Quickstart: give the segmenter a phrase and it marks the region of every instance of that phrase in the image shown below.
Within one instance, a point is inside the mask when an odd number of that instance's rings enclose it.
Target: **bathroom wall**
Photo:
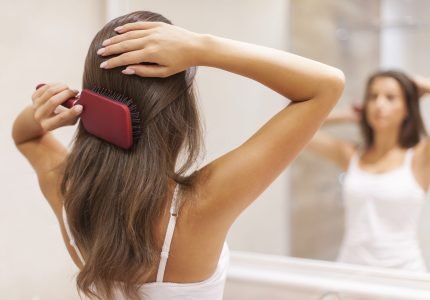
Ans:
[[[238,0],[200,1],[194,0],[172,1],[164,0],[152,1],[130,0],[117,6],[121,10],[152,10],[166,15],[176,24],[197,32],[208,33],[285,50],[288,42],[288,1],[280,0],[263,1],[257,0]],[[241,144],[248,138],[267,120],[283,107],[287,103],[284,99],[256,82],[219,70],[201,67],[198,71],[197,84],[206,126],[206,143],[207,153],[205,162],[209,161]],[[286,172],[242,214],[232,228],[227,241],[232,249],[285,255],[289,254],[289,223],[288,219],[289,207],[288,172]],[[114,1],[113,6],[119,3]]]
[[[36,178],[30,166],[16,150],[11,137],[11,128],[13,120],[21,109],[31,103],[31,94],[38,82],[67,82],[71,87],[80,88],[84,58],[91,39],[104,22],[105,8],[105,1],[97,0],[92,1],[78,0],[71,2],[49,0],[31,1],[18,0],[14,1],[0,0],[0,27],[3,28],[0,44],[0,84],[2,95],[0,114],[0,186],[1,190],[0,203],[0,299],[17,300],[37,300],[78,299],[73,278],[76,270],[66,252],[55,217],[40,192]],[[67,143],[73,132],[69,129],[57,131],[57,136]]]

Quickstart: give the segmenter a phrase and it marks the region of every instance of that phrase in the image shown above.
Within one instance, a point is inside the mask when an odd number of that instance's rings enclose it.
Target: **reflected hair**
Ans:
[[[80,123],[77,130],[70,153],[66,161],[64,173],[61,184],[61,191],[72,234],[83,255],[85,262],[77,277],[77,285],[79,292],[92,299],[114,299],[118,292],[128,299],[141,299],[139,292],[139,279],[153,271],[159,259],[161,249],[155,234],[156,225],[171,200],[168,196],[172,182],[179,184],[182,191],[192,190],[195,174],[191,171],[199,155],[202,142],[200,121],[193,86],[195,69],[191,68],[166,78],[143,78],[136,76],[128,76],[121,73],[122,67],[106,70],[99,68],[100,63],[106,59],[97,55],[96,51],[101,47],[104,40],[116,35],[115,27],[136,21],[155,21],[172,24],[169,20],[158,14],[144,11],[138,11],[116,18],[104,26],[95,36],[89,48],[84,67],[83,89],[103,88],[123,95],[133,100],[139,111],[141,118],[141,134],[130,150],[124,150],[106,142],[88,133]]]
[[[377,78],[392,78],[397,81],[402,91],[408,114],[401,125],[398,141],[399,145],[403,148],[411,148],[418,144],[423,136],[426,136],[426,132],[420,112],[419,105],[419,91],[417,85],[403,72],[395,70],[386,70],[373,73],[368,79],[366,85],[363,110],[361,115],[360,122],[361,131],[363,135],[366,149],[368,149],[374,144],[374,132],[367,119],[367,104],[370,98],[371,88],[372,85]]]

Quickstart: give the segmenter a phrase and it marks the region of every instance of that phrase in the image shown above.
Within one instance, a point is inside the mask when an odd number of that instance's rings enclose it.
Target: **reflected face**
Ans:
[[[396,80],[390,77],[378,77],[373,80],[369,89],[368,97],[366,103],[366,109],[367,121],[373,130],[395,130],[399,129],[408,112],[407,113],[406,101],[400,85]]]

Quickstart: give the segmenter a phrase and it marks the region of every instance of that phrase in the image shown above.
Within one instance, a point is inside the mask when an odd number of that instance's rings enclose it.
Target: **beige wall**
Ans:
[[[31,93],[37,83],[57,81],[66,82],[74,88],[80,88],[83,61],[91,39],[104,22],[105,3],[100,0],[93,1],[77,0],[68,2],[51,0],[29,1],[20,0],[14,1],[0,0],[0,26],[3,30],[0,49],[0,82],[2,98],[0,113],[0,251],[0,299],[20,300],[25,299],[41,300],[78,299],[73,278],[76,270],[66,252],[55,217],[39,191],[36,178],[28,163],[18,154],[10,137],[11,127],[14,118],[23,107],[31,102]],[[69,141],[72,131],[67,129],[57,133],[63,141]]]
[[[190,0],[174,1],[163,0],[153,1],[129,0],[121,8],[132,10],[152,10],[165,15],[176,24],[197,32],[207,32],[229,38],[236,39],[286,50],[288,38],[288,1],[280,0],[261,1],[257,0],[229,0],[207,1]],[[205,116],[206,128],[207,161],[212,159],[239,145],[254,133],[261,125],[286,104],[284,99],[257,83],[238,76],[214,69],[200,68],[198,72],[198,84],[202,110]],[[232,249],[283,255],[288,254],[289,248],[288,198],[288,175],[284,174],[239,218],[232,228],[228,238],[229,245]]]

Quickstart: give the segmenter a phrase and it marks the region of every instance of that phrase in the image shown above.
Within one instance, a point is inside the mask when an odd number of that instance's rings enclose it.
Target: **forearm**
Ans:
[[[427,78],[422,78],[421,86],[421,90],[423,95],[428,94],[430,93],[430,78],[425,77]]]
[[[420,98],[425,95],[430,93],[430,78],[421,76],[416,74],[410,74],[410,78],[414,81],[418,88],[419,96]]]
[[[12,132],[12,136],[16,145],[41,137],[47,133],[34,118],[34,108],[30,105],[23,110],[17,117],[14,122]]]
[[[264,47],[207,35],[202,35],[200,51],[196,56],[198,61],[195,64],[218,68],[254,79],[293,101],[299,101],[308,100],[317,96],[318,94],[334,92],[338,94],[339,90],[343,87],[343,73],[337,69],[312,60],[282,51]]]
[[[332,125],[350,123],[358,123],[359,119],[358,113],[352,112],[354,111],[342,110],[333,110],[326,119],[324,123],[324,125]]]

